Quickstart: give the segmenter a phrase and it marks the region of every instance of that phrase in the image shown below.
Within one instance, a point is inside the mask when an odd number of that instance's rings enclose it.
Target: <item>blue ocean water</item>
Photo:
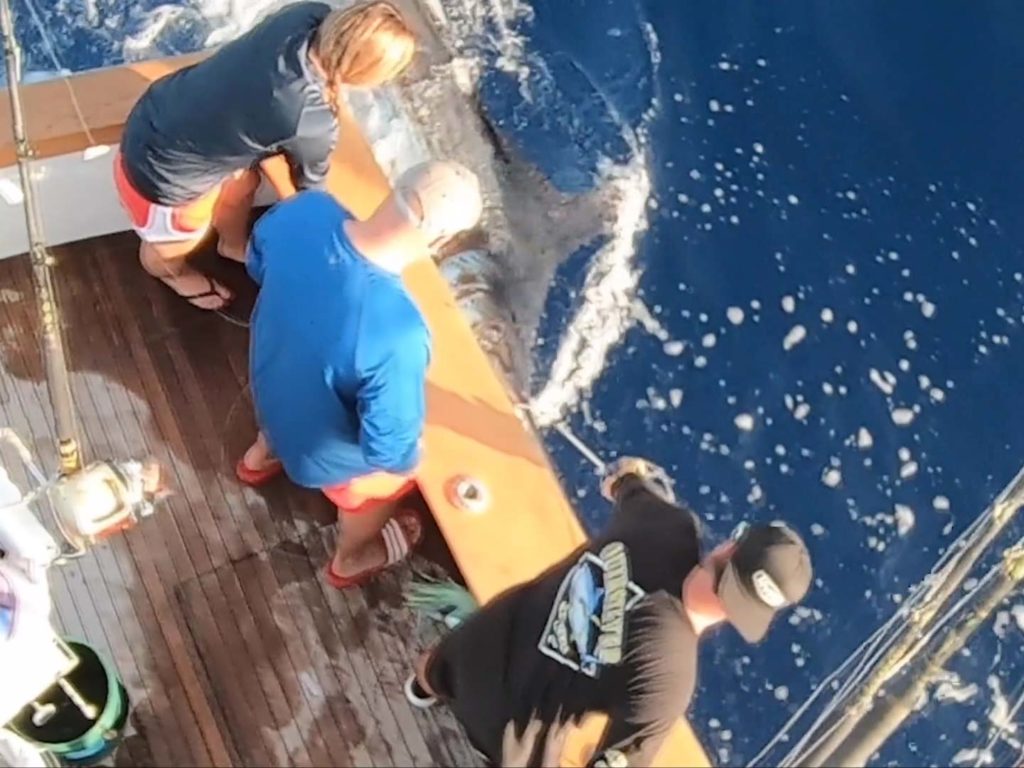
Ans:
[[[636,327],[616,350],[571,428],[604,456],[641,453],[671,469],[680,491],[707,520],[712,537],[723,537],[740,519],[787,519],[806,534],[819,580],[802,611],[753,649],[726,628],[705,643],[693,720],[715,761],[735,765],[751,758],[824,677],[896,607],[899,598],[1016,472],[1024,458],[1023,405],[1016,389],[1024,371],[1016,346],[1023,317],[1019,178],[1024,178],[1024,102],[1018,97],[1024,5],[993,1],[962,4],[884,0],[698,3],[687,0],[532,0],[533,14],[518,25],[527,43],[525,75],[491,67],[482,79],[482,105],[501,136],[564,190],[576,193],[594,186],[602,158],[625,162],[635,149],[623,134],[642,136],[653,187],[649,229],[637,243],[641,298],[672,342]],[[1011,701],[1021,688],[1020,631],[1012,622],[998,634],[987,626],[951,668],[981,688],[967,704],[932,703],[885,747],[880,763],[948,764],[959,751],[988,741],[993,678]],[[163,7],[184,10],[151,44],[167,54],[201,47],[212,29],[201,3],[58,2],[42,10],[66,67],[78,70],[122,60],[124,40]],[[594,248],[575,254],[559,271],[542,329],[540,375],[568,320]],[[599,526],[606,513],[588,464],[554,434],[548,444],[588,526]],[[23,6],[18,25],[28,48],[28,69],[51,68]],[[484,34],[465,45],[496,60]],[[1020,745],[1000,743],[996,763],[1012,760]]]

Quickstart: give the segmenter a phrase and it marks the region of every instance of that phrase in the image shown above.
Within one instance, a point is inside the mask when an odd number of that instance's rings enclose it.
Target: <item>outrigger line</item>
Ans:
[[[15,37],[13,20],[9,0],[0,0],[0,26],[2,30],[12,123],[12,129],[23,196],[23,207],[38,310],[46,371],[47,387],[55,419],[61,475],[70,475],[82,468],[77,427],[61,327],[61,315],[52,275],[53,258],[43,240],[43,229],[32,180],[30,163],[33,153],[27,137],[20,95],[20,51]]]

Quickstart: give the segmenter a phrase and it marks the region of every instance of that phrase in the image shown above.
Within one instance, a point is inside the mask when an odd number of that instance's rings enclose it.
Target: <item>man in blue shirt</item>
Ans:
[[[425,377],[431,351],[427,325],[400,278],[407,265],[430,255],[433,245],[477,224],[482,208],[478,181],[470,171],[453,162],[419,164],[402,175],[388,199],[365,221],[356,220],[327,193],[309,190],[277,205],[258,222],[252,234],[247,261],[248,273],[261,287],[251,321],[250,378],[260,435],[236,466],[239,479],[257,487],[283,470],[295,484],[323,490],[339,508],[341,530],[335,556],[327,568],[328,581],[339,588],[361,583],[377,571],[402,559],[418,541],[422,530],[414,514],[396,512],[395,502],[411,486],[425,417]]]

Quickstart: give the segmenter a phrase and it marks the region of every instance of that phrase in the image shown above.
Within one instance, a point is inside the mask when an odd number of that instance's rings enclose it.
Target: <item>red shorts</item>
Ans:
[[[194,201],[176,206],[167,206],[151,202],[133,187],[126,174],[122,155],[118,152],[114,159],[114,179],[119,200],[130,220],[132,227],[144,242],[153,243],[181,242],[195,240],[203,236],[212,224],[214,211],[224,183],[218,185]]]
[[[346,483],[321,489],[323,493],[342,511],[356,514],[372,504],[395,501],[410,492],[416,485],[415,478],[401,475],[396,475],[385,472],[377,472],[356,478]]]

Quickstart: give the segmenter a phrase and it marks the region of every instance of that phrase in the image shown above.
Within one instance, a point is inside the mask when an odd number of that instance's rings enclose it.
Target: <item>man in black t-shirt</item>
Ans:
[[[406,685],[406,695],[415,706],[429,706],[438,698],[450,706],[474,745],[490,763],[509,767],[557,764],[565,734],[589,713],[606,713],[609,721],[590,766],[649,766],[671,726],[688,706],[696,685],[698,640],[703,631],[726,620],[750,643],[763,638],[776,612],[801,600],[810,587],[813,568],[801,537],[782,523],[752,526],[701,560],[698,518],[650,480],[650,466],[640,459],[622,460],[605,481],[605,495],[615,502],[613,517],[602,535],[534,580],[507,591],[477,611],[421,659],[417,672]]]

